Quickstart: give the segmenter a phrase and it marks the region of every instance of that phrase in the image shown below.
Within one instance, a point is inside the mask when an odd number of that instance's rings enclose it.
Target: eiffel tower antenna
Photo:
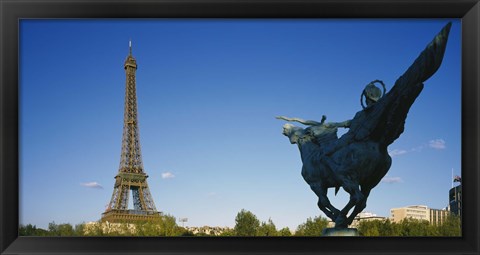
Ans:
[[[109,204],[106,210],[102,215],[102,221],[117,222],[130,222],[160,219],[161,213],[157,211],[147,183],[148,176],[145,172],[143,166],[140,146],[137,110],[136,82],[135,78],[137,67],[136,61],[132,54],[131,39],[129,42],[129,54],[126,59],[124,65],[126,76],[126,87],[124,113],[124,121],[121,153],[119,170],[115,177],[114,190]],[[133,208],[128,208],[129,202],[130,192],[132,193],[133,203]]]
[[[129,56],[132,56],[132,42],[130,38],[129,43]]]

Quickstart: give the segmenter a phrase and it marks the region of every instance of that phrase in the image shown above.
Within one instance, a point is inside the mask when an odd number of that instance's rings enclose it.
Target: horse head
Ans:
[[[283,130],[282,134],[288,137],[290,141],[291,144],[297,144],[306,138],[307,133],[306,135],[305,129],[295,126],[291,124],[288,123],[283,125]]]

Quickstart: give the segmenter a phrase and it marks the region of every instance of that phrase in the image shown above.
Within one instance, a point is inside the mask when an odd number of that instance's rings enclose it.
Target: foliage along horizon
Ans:
[[[32,224],[20,225],[19,230],[19,236],[134,236],[155,236],[159,237],[176,236],[215,236],[219,237],[238,236],[254,236],[258,237],[263,236],[281,237],[296,236],[321,236],[323,229],[328,227],[328,219],[321,216],[313,218],[307,218],[305,222],[297,226],[296,230],[292,231],[287,227],[280,229],[277,228],[272,220],[260,221],[252,212],[242,209],[237,215],[235,219],[235,228],[229,228],[217,235],[210,235],[200,232],[195,234],[187,228],[176,225],[176,217],[169,215],[163,215],[159,221],[153,222],[127,223],[119,223],[115,229],[109,229],[105,231],[101,224],[89,224],[81,223],[74,226],[68,223],[57,224],[54,222],[49,223],[47,230],[39,228]],[[384,220],[361,221],[358,226],[359,236],[400,236],[404,237],[411,236],[456,236],[461,237],[461,221],[460,217],[453,215],[449,215],[445,221],[439,225],[434,225],[425,220],[420,220],[407,218],[397,223],[393,222],[388,219]]]

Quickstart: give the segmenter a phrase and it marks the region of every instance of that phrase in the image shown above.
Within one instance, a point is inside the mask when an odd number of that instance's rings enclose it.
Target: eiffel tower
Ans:
[[[124,112],[124,120],[122,144],[120,165],[118,173],[115,177],[115,181],[113,193],[109,204],[106,210],[102,215],[101,221],[116,222],[128,222],[149,221],[161,218],[161,213],[157,211],[147,183],[148,175],[144,172],[139,141],[139,135],[137,111],[137,103],[135,74],[137,67],[136,61],[132,54],[132,46],[130,40],[129,45],[129,54],[126,59],[124,65],[126,76],[126,88]],[[130,191],[132,192],[133,202],[133,209],[128,208],[130,195]]]

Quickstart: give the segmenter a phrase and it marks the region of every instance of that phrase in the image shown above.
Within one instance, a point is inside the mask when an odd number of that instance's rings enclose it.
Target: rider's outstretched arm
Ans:
[[[299,118],[290,118],[282,116],[278,116],[275,118],[279,119],[282,119],[291,122],[298,122],[305,125],[313,126],[318,125],[320,125],[324,122],[319,122],[311,120],[306,120]]]
[[[325,124],[327,125],[331,125],[333,127],[338,127],[349,128],[351,123],[351,120],[346,120],[348,121],[338,122],[333,122]]]

